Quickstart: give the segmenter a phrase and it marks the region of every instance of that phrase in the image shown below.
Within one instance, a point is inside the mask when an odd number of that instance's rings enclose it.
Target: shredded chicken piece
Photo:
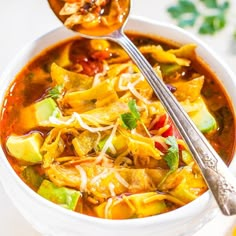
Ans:
[[[81,2],[69,3],[66,2],[61,10],[59,14],[62,15],[70,15],[78,13],[79,9],[83,6],[85,1],[79,1]]]

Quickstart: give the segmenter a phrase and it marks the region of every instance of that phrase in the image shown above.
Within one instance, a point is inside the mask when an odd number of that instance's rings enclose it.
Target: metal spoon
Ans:
[[[195,160],[199,166],[206,182],[221,210],[224,215],[232,215],[236,214],[236,180],[230,172],[225,164],[200,131],[196,127],[179,103],[161,79],[157,76],[152,67],[142,54],[138,50],[136,47],[123,32],[124,27],[128,17],[131,6],[131,1],[127,0],[127,12],[124,12],[122,21],[120,25],[118,24],[116,29],[112,28],[106,32],[106,35],[92,35],[94,31],[82,31],[78,28],[75,30],[82,36],[88,38],[101,38],[110,40],[115,42],[122,46],[139,68],[141,72],[147,80],[161,102],[172,119],[189,148]],[[58,10],[52,9],[58,18],[62,21],[62,17],[58,15]],[[50,6],[56,0],[48,0]]]

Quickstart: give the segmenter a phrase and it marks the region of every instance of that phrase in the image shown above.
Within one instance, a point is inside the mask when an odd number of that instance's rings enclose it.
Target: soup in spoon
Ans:
[[[129,12],[130,1],[128,0],[72,0],[64,0],[66,1],[58,0],[49,0],[50,6],[58,18],[63,22],[66,27],[79,32],[86,35],[97,36],[105,35],[115,31],[115,30],[120,28],[123,24],[127,17]]]

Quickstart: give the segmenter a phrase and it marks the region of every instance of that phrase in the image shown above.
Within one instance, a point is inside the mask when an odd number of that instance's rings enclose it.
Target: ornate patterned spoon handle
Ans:
[[[160,100],[174,122],[188,146],[200,168],[202,173],[220,208],[224,215],[230,215],[236,214],[236,181],[232,174],[229,171],[227,167],[199,130],[196,127],[183,110],[181,106],[160,78],[158,77],[149,63],[133,44],[123,33],[122,29],[114,32],[110,35],[105,37],[120,44],[126,51],[137,65],[144,76],[152,87],[155,93]]]

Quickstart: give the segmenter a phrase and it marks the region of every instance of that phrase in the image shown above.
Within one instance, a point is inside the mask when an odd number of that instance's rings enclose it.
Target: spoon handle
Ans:
[[[155,93],[165,108],[172,119],[189,148],[195,160],[198,164],[208,186],[212,192],[223,214],[228,215],[232,215],[236,214],[236,180],[230,172],[225,164],[205,138],[204,136],[196,127],[185,112],[179,103],[161,79],[158,77],[150,64],[123,32],[122,29],[114,32],[110,35],[109,39],[116,42],[122,46],[137,65],[153,89]]]

